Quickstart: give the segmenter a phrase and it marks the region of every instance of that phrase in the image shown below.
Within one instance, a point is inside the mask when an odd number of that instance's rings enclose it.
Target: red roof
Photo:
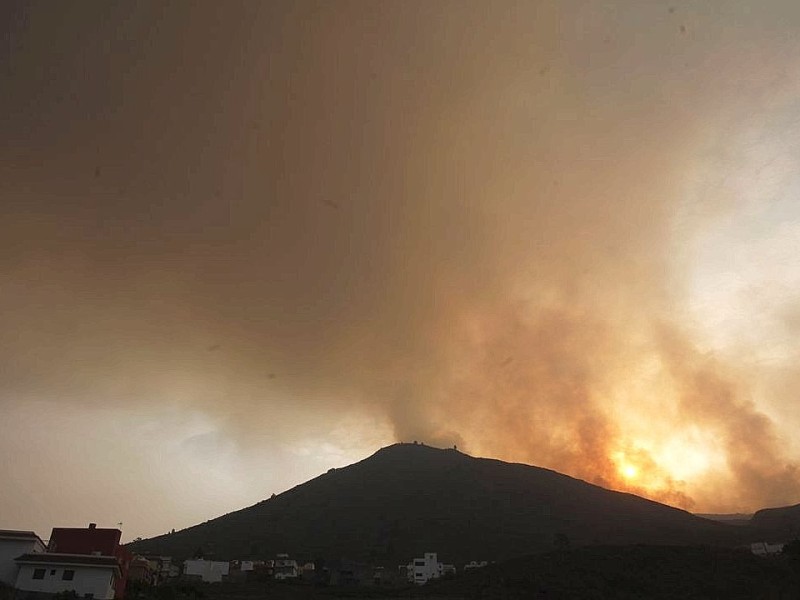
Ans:
[[[91,526],[87,528],[53,528],[49,543],[49,549],[53,552],[75,554],[92,554],[98,552],[107,556],[114,555],[121,537],[120,529],[98,528]]]

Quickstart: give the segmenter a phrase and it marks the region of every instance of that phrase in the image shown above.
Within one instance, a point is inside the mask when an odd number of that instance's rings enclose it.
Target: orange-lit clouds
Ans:
[[[454,444],[470,452],[536,464],[696,510],[745,510],[798,500],[800,448],[790,439],[798,377],[793,346],[800,282],[793,260],[800,214],[794,207],[800,47],[792,35],[800,16],[794,3],[703,3],[445,2],[275,2],[264,5],[113,7],[100,3],[71,9],[21,5],[8,8],[8,68],[2,73],[4,129],[0,151],[3,346],[2,431],[23,428],[37,448],[25,468],[5,466],[0,476],[33,481],[29,495],[58,481],[62,502],[47,519],[93,520],[92,514],[113,505],[136,534],[160,533],[239,507],[395,439]],[[110,495],[100,486],[93,506],[68,483],[87,477],[83,459],[62,470],[52,460],[70,443],[82,444],[93,478],[118,478],[124,464],[127,494]],[[42,510],[17,499],[0,506],[1,526],[40,526]],[[24,456],[23,438],[10,435],[3,452]],[[32,406],[58,416],[37,429]],[[93,419],[115,436],[90,434]]]

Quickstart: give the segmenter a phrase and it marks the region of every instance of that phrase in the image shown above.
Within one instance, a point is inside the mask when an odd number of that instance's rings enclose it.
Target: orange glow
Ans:
[[[626,479],[630,480],[636,478],[640,470],[635,466],[631,464],[625,464],[621,465],[619,469],[622,476]]]

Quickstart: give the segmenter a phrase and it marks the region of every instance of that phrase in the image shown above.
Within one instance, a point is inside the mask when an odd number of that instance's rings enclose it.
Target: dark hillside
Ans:
[[[800,597],[800,564],[790,558],[782,557],[769,558],[757,557],[746,551],[722,548],[635,545],[637,546],[591,547],[516,559],[479,570],[451,581],[440,581],[424,586],[433,597],[504,599],[629,599],[668,600],[688,599],[763,600],[794,600]]]
[[[733,543],[737,529],[694,516],[690,513],[628,494],[610,491],[547,469],[471,457],[453,450],[442,450],[414,444],[399,444],[382,449],[363,461],[326,474],[261,503],[181,531],[130,545],[133,550],[188,557],[199,548],[220,558],[270,557],[281,551],[304,557],[344,557],[394,566],[426,551],[436,551],[444,562],[460,563],[475,559],[496,560],[553,549],[556,537],[573,545],[648,543],[666,544]]]
[[[750,521],[750,528],[753,533],[752,537],[763,540],[780,541],[787,541],[800,538],[800,504],[792,506],[762,509],[756,512]]]

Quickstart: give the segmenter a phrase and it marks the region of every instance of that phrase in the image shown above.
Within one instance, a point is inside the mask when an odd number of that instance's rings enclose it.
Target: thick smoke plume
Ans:
[[[744,2],[713,9],[700,3],[460,2],[360,2],[128,7],[104,4],[67,8],[33,4],[9,9],[2,109],[5,115],[0,172],[4,213],[0,228],[4,282],[0,302],[4,405],[44,400],[73,408],[177,406],[211,416],[226,435],[250,450],[299,430],[324,435],[326,421],[345,413],[388,422],[395,439],[452,445],[477,453],[540,465],[696,510],[738,510],[798,500],[799,468],[772,416],[781,399],[762,407],[755,396],[762,373],[738,348],[716,356],[688,307],[693,244],[740,203],[738,142],[752,178],[780,188],[784,154],[753,134],[783,119],[796,131],[791,107],[799,56],[790,27],[800,16],[792,5],[772,2],[750,15]]]

